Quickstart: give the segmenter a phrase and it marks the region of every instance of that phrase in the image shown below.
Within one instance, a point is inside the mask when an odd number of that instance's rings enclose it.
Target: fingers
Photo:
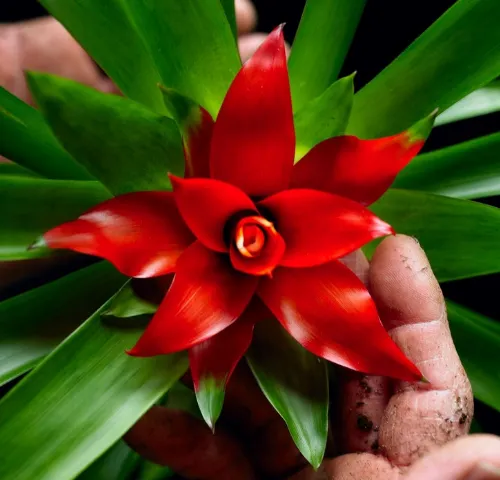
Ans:
[[[412,463],[429,451],[467,432],[472,418],[473,404],[471,388],[453,344],[446,316],[445,306],[441,291],[423,251],[414,239],[399,235],[385,239],[377,249],[372,260],[369,279],[371,291],[379,310],[383,322],[394,340],[405,353],[420,369],[431,384],[400,382],[394,384],[395,393],[390,400],[381,422],[379,434],[379,449],[395,465],[404,466]]]
[[[65,29],[62,25],[52,18],[44,18],[16,24],[0,26],[0,56],[2,60],[0,68],[0,85],[25,101],[31,104],[31,97],[25,81],[24,70],[36,70],[55,74],[72,79],[105,91],[111,91],[113,87],[109,80],[105,78],[91,59]]]
[[[309,467],[298,474],[288,480],[396,480],[400,479],[398,470],[391,466],[385,458],[379,457],[366,453],[344,455],[335,459],[324,461],[319,470],[315,472]],[[422,477],[418,480],[421,480],[426,477]]]
[[[214,435],[201,421],[192,417],[188,413],[156,406],[151,408],[125,436],[125,441],[142,456],[155,463],[162,465],[167,465],[187,479],[208,480],[255,480],[256,478],[248,460],[235,440],[227,434],[220,432]]]
[[[237,26],[239,34],[247,33],[251,31],[255,28],[257,21],[257,14],[256,10],[254,6],[250,0],[235,0],[235,7]]]
[[[431,453],[414,464],[403,478],[407,480],[489,480],[500,479],[500,438],[490,435],[472,435],[457,440]]]
[[[247,61],[253,54],[263,42],[266,39],[267,35],[263,33],[254,33],[252,34],[239,36],[238,43],[240,54],[241,59],[243,63]]]
[[[340,389],[338,429],[340,453],[365,452],[377,453],[378,449],[378,430],[384,411],[389,399],[388,378],[364,375],[343,368],[339,377],[340,383]],[[368,284],[369,270],[369,262],[360,250],[342,260],[364,283]]]

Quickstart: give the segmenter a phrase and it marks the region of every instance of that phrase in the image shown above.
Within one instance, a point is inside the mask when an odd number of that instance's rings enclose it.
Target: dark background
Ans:
[[[419,35],[453,4],[455,0],[423,0],[409,7],[407,2],[400,0],[368,0],[355,37],[342,70],[341,76],[357,71],[355,80],[357,90],[363,86],[395,58]],[[448,283],[442,287],[448,297],[479,312],[496,319],[500,319],[500,303],[497,299],[500,275],[491,275],[483,277]],[[426,145],[425,150],[435,149],[498,131],[500,123],[500,113],[488,115],[477,119],[463,121],[440,127],[434,131]],[[305,0],[253,0],[259,12],[258,30],[268,32],[281,22],[286,22],[285,32],[288,42],[292,44]],[[16,21],[44,15],[44,9],[34,0],[3,0],[0,9],[0,22]],[[484,431],[500,434],[500,414],[477,401],[476,416]],[[496,198],[486,200],[490,204],[500,207],[500,200]]]

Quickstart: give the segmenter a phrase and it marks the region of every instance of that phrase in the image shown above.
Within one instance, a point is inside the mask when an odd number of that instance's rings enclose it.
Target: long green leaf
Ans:
[[[40,0],[41,4],[56,18],[62,23],[116,84],[125,95],[159,112],[164,112],[164,107],[160,94],[156,86],[160,79],[152,59],[130,20],[121,0]]]
[[[77,480],[129,480],[142,458],[126,444],[123,440],[120,440],[103,455],[99,458],[77,477]]]
[[[38,177],[38,175],[30,170],[27,169],[21,166],[11,162],[6,162],[0,161],[0,177],[9,176],[20,177],[18,176]]]
[[[237,28],[237,24],[235,6],[235,0],[219,0],[224,10],[227,19],[234,37],[236,40],[238,33]]]
[[[146,359],[129,357],[124,351],[134,345],[141,331],[111,329],[102,325],[98,311],[0,401],[0,478],[22,480],[71,480],[110,447],[177,381],[187,368],[187,358],[183,353]]]
[[[500,81],[496,81],[471,93],[453,105],[437,117],[435,124],[436,126],[448,124],[449,123],[492,113],[500,110]]]
[[[173,88],[203,106],[215,117],[230,84],[241,64],[235,41],[220,0],[147,0],[124,0],[129,8],[131,15],[151,54],[154,59],[164,85]]]
[[[0,303],[0,370],[0,385],[29,370],[62,341],[112,295],[115,293],[123,279],[110,264],[102,263],[86,268],[38,288],[4,301]]]
[[[440,281],[446,281],[477,276],[491,273],[500,272],[500,246],[498,233],[500,229],[500,209],[466,200],[456,199],[420,192],[392,189],[371,207],[376,214],[393,226],[396,232],[414,236],[419,240],[427,254],[435,274]],[[368,254],[375,246],[369,244]]]
[[[332,84],[323,94],[307,103],[306,106],[299,111],[294,116],[294,121],[296,137],[296,146],[295,159],[296,161],[303,157],[310,149],[322,141],[335,136],[343,134],[347,125],[352,107],[354,90],[353,83],[353,76],[349,76],[341,79]]]
[[[182,176],[184,169],[184,158],[181,138],[175,122],[171,119],[152,112],[142,105],[122,97],[104,94],[69,80],[45,74],[31,73],[28,77],[30,88],[46,119],[54,132],[66,149],[115,195],[132,191],[170,189],[170,182],[167,176],[168,171]]]
[[[343,63],[365,5],[366,0],[308,0],[305,6],[301,21],[296,35],[288,64],[289,69],[294,111],[296,112],[303,108],[308,102],[322,94],[336,79]]]
[[[58,142],[46,124],[41,114],[0,86],[0,154],[13,161],[43,176],[56,179],[88,179],[92,178],[87,171],[71,158]]]
[[[257,325],[252,345],[247,355],[247,360],[260,387],[267,398],[286,423],[292,437],[301,453],[316,469],[321,462],[325,451],[328,429],[328,407],[329,403],[328,384],[328,375],[325,362],[319,359],[304,349],[282,329],[278,322],[270,320]]]
[[[453,197],[470,199],[500,195],[500,133],[490,135],[418,156],[400,173],[393,185],[397,188],[405,188],[426,191]]]
[[[415,41],[393,62],[355,95],[355,100],[348,131],[362,137],[379,137],[402,131],[437,108],[443,111],[471,92],[493,80],[500,72],[500,30],[497,25],[500,14],[500,2],[496,0],[459,0]]]
[[[39,236],[47,230],[61,223],[74,219],[91,207],[109,198],[109,193],[97,182],[52,180],[24,177],[7,177],[0,177],[0,207],[1,217],[0,240],[0,260],[18,260],[39,257],[48,253],[43,249],[28,250],[29,245]]]
[[[447,301],[448,316],[454,342],[462,362],[472,384],[475,397],[494,408],[500,411],[500,370],[498,366],[498,353],[500,349],[500,323],[494,321],[455,303]]]

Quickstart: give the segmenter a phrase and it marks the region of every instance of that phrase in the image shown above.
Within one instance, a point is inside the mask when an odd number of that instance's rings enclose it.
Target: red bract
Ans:
[[[421,380],[421,374],[392,341],[380,322],[375,305],[364,285],[339,259],[374,239],[393,233],[392,228],[364,207],[381,196],[398,173],[419,150],[424,141],[407,132],[386,139],[364,141],[351,136],[329,139],[317,145],[294,167],[295,140],[291,100],[282,30],[278,27],[244,66],[231,85],[215,124],[202,108],[197,123],[183,130],[187,161],[186,178],[171,177],[173,192],[141,192],[119,196],[93,208],[76,220],[52,229],[42,238],[49,247],[66,248],[108,259],[121,271],[133,277],[156,277],[175,272],[174,280],[147,330],[129,353],[136,356],[160,355],[188,349],[195,385],[207,374],[224,383],[250,344],[254,322],[273,315],[298,342],[316,355],[358,371],[410,380]],[[267,309],[248,309],[260,299]]]

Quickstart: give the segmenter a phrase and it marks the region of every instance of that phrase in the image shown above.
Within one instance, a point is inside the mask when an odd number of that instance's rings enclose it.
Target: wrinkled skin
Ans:
[[[212,480],[279,478],[294,480],[485,480],[500,478],[500,438],[488,435],[467,435],[473,413],[473,400],[471,388],[453,344],[448,325],[443,297],[424,252],[414,239],[400,235],[385,239],[377,249],[370,266],[361,254],[351,255],[345,262],[367,283],[379,309],[383,322],[396,342],[429,380],[430,384],[408,384],[342,370],[342,385],[332,413],[332,441],[328,448],[330,458],[325,461],[317,473],[308,468],[287,433],[285,425],[260,393],[245,365],[241,365],[228,385],[224,414],[214,435],[199,421],[182,412],[159,407],[152,408],[126,435],[127,442],[142,455],[158,463],[169,464],[187,479]]]

